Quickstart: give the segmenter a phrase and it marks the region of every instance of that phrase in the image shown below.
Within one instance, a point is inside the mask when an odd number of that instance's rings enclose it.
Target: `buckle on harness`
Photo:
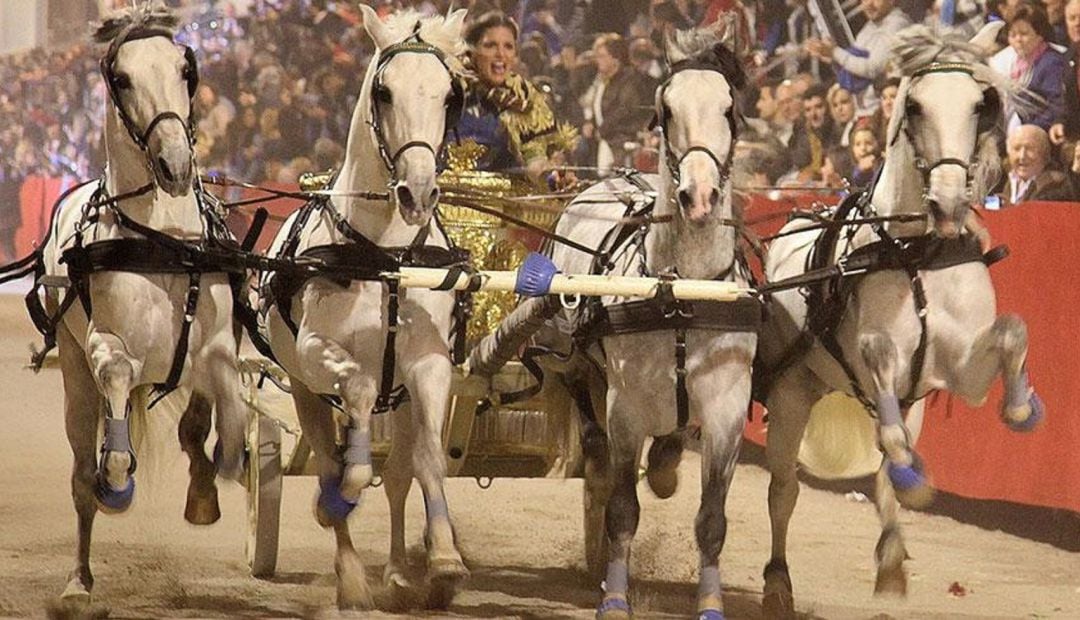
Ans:
[[[850,255],[846,255],[841,257],[837,261],[837,267],[841,276],[855,275],[864,273],[868,271],[867,267],[863,266],[864,267],[853,268],[849,266]]]

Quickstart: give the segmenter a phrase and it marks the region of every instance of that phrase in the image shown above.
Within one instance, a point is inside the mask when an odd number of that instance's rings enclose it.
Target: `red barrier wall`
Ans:
[[[1000,312],[1015,312],[1025,319],[1029,327],[1029,368],[1033,383],[1046,404],[1047,420],[1030,435],[1012,434],[997,418],[1002,388],[998,380],[984,406],[973,408],[943,395],[931,400],[918,449],[929,466],[936,487],[961,496],[1061,508],[1080,512],[1080,418],[1070,404],[1080,402],[1080,330],[1076,316],[1080,306],[1080,203],[1030,203],[1006,210],[985,213],[986,222],[996,244],[1006,243],[1012,256],[991,268]],[[61,190],[61,180],[31,177],[22,188],[23,226],[16,237],[20,255],[29,251],[33,242],[42,239],[52,207]],[[789,211],[827,197],[807,195],[775,201],[757,195],[745,209],[748,222]],[[279,220],[299,206],[299,201],[279,200],[268,205],[272,215]],[[766,438],[761,415],[755,415],[747,430],[747,438],[760,443]],[[775,231],[784,221],[782,217],[758,222],[754,227],[761,235]],[[281,222],[271,220],[256,246],[264,249]],[[232,222],[239,237],[246,232],[246,218],[241,214]]]

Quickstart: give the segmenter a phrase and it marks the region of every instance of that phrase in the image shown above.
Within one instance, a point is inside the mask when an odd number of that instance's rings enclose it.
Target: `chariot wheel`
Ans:
[[[246,542],[246,556],[252,577],[269,577],[275,574],[279,543],[280,509],[283,477],[282,460],[282,439],[280,427],[273,419],[263,414],[254,413],[248,436],[249,456],[247,482],[248,534]]]

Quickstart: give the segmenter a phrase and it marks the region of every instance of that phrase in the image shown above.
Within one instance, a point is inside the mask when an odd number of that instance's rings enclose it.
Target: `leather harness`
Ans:
[[[295,337],[299,329],[291,315],[293,298],[312,277],[323,277],[345,288],[353,281],[383,281],[388,289],[387,326],[379,393],[372,413],[377,414],[396,409],[408,396],[403,385],[394,385],[396,340],[400,299],[402,295],[397,278],[387,277],[385,273],[399,271],[402,266],[448,268],[448,276],[436,290],[450,291],[460,274],[469,271],[469,252],[455,246],[445,232],[439,229],[449,248],[424,244],[430,233],[430,225],[420,229],[410,245],[402,247],[381,247],[355,229],[335,210],[328,197],[321,196],[304,204],[294,220],[276,260],[279,264],[292,266],[277,269],[264,283],[263,292],[270,303],[265,304],[264,309],[276,304],[281,317]],[[310,247],[297,255],[301,232],[315,211],[322,211],[330,215],[337,231],[349,242]],[[464,361],[466,328],[471,303],[471,291],[457,291],[455,295],[452,358],[456,364]],[[336,405],[340,404],[335,395],[323,395]]]
[[[972,262],[981,262],[989,266],[1008,255],[1004,245],[983,255],[976,239],[967,234],[950,240],[927,235],[895,239],[884,229],[884,222],[875,220],[870,224],[880,240],[855,249],[848,248],[834,261],[842,234],[846,234],[849,245],[856,226],[839,226],[853,215],[867,215],[871,190],[849,195],[837,208],[831,220],[839,225],[826,227],[818,237],[807,258],[806,271],[802,274],[758,287],[765,294],[793,288],[805,288],[808,311],[806,323],[799,336],[772,367],[764,368],[759,357],[755,387],[755,399],[764,404],[775,379],[809,352],[815,340],[819,341],[841,367],[848,378],[853,395],[860,401],[871,415],[875,415],[876,405],[860,386],[853,368],[836,336],[850,297],[863,276],[881,271],[902,271],[908,276],[920,329],[919,342],[911,360],[909,393],[899,402],[904,410],[926,395],[915,393],[924,368],[928,339],[927,300],[920,272],[940,270]]]

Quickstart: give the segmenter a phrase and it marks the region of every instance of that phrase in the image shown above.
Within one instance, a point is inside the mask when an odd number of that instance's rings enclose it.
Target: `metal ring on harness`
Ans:
[[[581,295],[574,293],[576,294],[560,294],[559,296],[561,305],[568,310],[575,310],[580,306],[581,300]]]

